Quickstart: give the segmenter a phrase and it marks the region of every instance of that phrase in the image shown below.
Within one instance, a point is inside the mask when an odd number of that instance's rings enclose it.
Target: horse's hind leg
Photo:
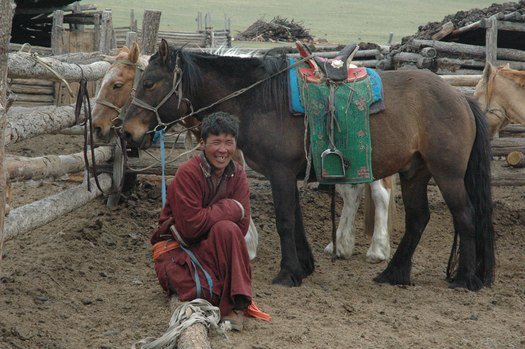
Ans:
[[[336,255],[342,258],[350,258],[353,253],[355,242],[355,235],[354,224],[355,216],[359,206],[361,196],[364,186],[363,184],[345,184],[343,185],[336,185],[336,191],[339,193],[343,200],[343,206],[341,215],[336,234],[337,243],[336,241],[337,248]],[[333,252],[333,242],[331,242],[325,247],[324,252],[330,254]]]
[[[450,284],[450,288],[466,288],[473,291],[476,291],[483,287],[482,281],[476,274],[476,242],[474,220],[474,209],[471,203],[466,190],[463,178],[450,179],[445,176],[434,175],[435,180],[452,215],[454,228],[459,235],[459,258],[456,275]]]
[[[391,193],[391,189],[386,188],[383,183],[383,179],[370,183],[371,191],[371,195],[374,203],[375,209],[374,230],[371,243],[366,255],[367,262],[376,263],[386,260],[390,257],[390,244],[388,228],[388,223],[389,205]]]
[[[430,218],[430,213],[428,205],[427,186],[431,175],[425,167],[420,167],[411,175],[407,173],[400,173],[400,178],[402,190],[402,196],[405,209],[405,233],[396,251],[386,269],[373,280],[380,283],[388,283],[394,285],[406,285],[410,284],[410,276],[413,254],[420,240],[422,234]]]

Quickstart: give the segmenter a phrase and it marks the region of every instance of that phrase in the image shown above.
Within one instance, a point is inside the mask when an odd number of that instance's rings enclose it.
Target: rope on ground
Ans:
[[[147,337],[132,345],[132,349],[145,349],[176,348],[177,341],[183,331],[195,323],[202,323],[209,329],[222,333],[224,331],[219,327],[220,315],[219,308],[212,305],[207,301],[203,299],[196,299],[189,302],[185,302],[176,309],[171,317],[169,327],[163,335],[156,339],[152,337]]]

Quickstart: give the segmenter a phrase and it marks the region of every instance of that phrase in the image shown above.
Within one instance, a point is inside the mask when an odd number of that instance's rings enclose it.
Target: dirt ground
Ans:
[[[311,189],[302,189],[303,213],[308,236],[316,259],[316,270],[300,287],[291,289],[271,285],[271,279],[278,272],[280,253],[269,183],[260,179],[251,179],[253,217],[260,234],[259,254],[252,264],[254,296],[259,307],[273,316],[271,323],[248,318],[243,333],[228,333],[228,339],[211,333],[211,344],[216,348],[525,348],[525,187],[494,187],[494,218],[497,235],[498,266],[495,286],[476,292],[449,289],[445,280],[445,268],[452,241],[451,217],[435,186],[430,186],[429,195],[432,216],[414,257],[411,286],[401,287],[375,284],[371,279],[386,267],[386,263],[370,264],[364,260],[369,241],[362,233],[362,213],[358,213],[356,251],[351,259],[333,262],[322,251],[330,239],[329,196]],[[157,282],[152,263],[149,233],[156,224],[161,205],[159,186],[149,177],[142,177],[138,191],[116,209],[108,209],[101,198],[36,230],[10,240],[4,244],[0,276],[0,348],[130,348],[134,342],[148,336],[159,336],[166,330],[171,316],[168,299]],[[71,153],[80,150],[81,139],[73,138],[52,142],[53,136],[41,136],[9,148],[7,152],[36,157],[50,152]],[[80,183],[64,178],[60,180],[34,181],[14,184],[14,207],[20,206]],[[395,250],[403,229],[403,206],[397,193],[398,208],[391,240]]]

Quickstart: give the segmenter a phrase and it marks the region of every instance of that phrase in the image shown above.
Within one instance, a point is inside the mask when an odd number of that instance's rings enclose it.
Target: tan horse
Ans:
[[[519,71],[510,68],[509,63],[503,66],[495,67],[488,62],[484,69],[482,77],[478,83],[475,90],[474,96],[478,101],[483,110],[485,110],[492,137],[500,130],[511,122],[525,124],[525,71]]]

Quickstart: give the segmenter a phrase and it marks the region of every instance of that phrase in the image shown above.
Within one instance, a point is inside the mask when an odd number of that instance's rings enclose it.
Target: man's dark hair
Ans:
[[[238,132],[238,123],[237,119],[230,114],[225,112],[219,111],[220,112],[215,112],[205,117],[202,122],[201,127],[201,137],[205,142],[210,134],[215,135],[219,135],[223,133],[236,137]]]

